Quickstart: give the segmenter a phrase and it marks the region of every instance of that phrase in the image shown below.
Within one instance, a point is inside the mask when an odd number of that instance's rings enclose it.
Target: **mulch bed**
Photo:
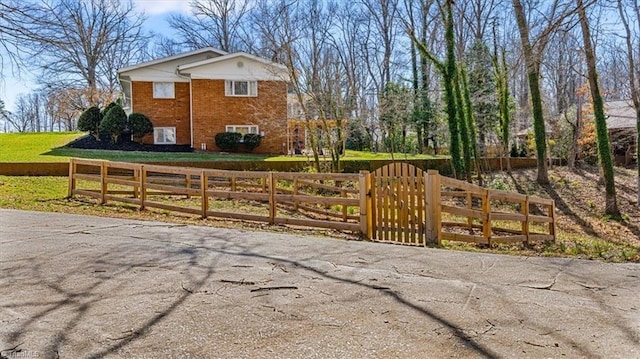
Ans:
[[[193,149],[188,145],[162,145],[142,144],[131,141],[127,135],[123,135],[115,145],[109,136],[102,135],[99,141],[92,135],[86,135],[75,140],[69,143],[66,147],[84,149],[109,150],[132,151],[159,152],[193,152]]]

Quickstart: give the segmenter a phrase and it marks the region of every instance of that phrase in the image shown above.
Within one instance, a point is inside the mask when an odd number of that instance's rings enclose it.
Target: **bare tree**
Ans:
[[[3,122],[4,126],[4,132],[8,132],[8,127],[11,114],[5,107],[5,104],[3,100],[0,100],[0,118]]]
[[[622,0],[618,0],[617,3],[619,13],[625,30],[624,35],[626,50],[626,55],[628,63],[628,70],[630,95],[636,114],[636,129],[637,133],[636,142],[636,161],[638,181],[637,200],[637,206],[640,206],[640,66],[636,66],[639,55],[635,52],[638,48],[638,43],[634,46],[628,13],[626,12],[626,8],[623,4]],[[636,17],[635,21],[638,27],[638,34],[640,34],[640,6],[638,0],[631,0],[632,10]]]
[[[155,41],[153,46],[151,50],[152,56],[150,57],[157,58],[168,57],[182,53],[184,50],[184,45],[172,38],[158,34],[155,34],[154,37]]]
[[[385,87],[392,79],[392,59],[398,30],[395,25],[397,23],[398,9],[398,5],[397,0],[361,0],[365,15],[366,27],[368,34],[362,38],[363,54],[365,57],[365,63],[373,82],[377,93],[381,94]]]
[[[41,0],[34,3],[22,2],[16,5],[17,10],[5,16],[14,28],[11,34],[23,62],[42,71],[38,82],[51,85],[79,86],[88,88],[88,101],[93,104],[98,100],[98,89],[105,85],[113,89],[115,72],[113,67],[123,65],[142,48],[145,40],[142,30],[144,16],[135,14],[132,1],[110,0]]]
[[[228,52],[245,50],[247,43],[243,38],[243,31],[247,28],[243,22],[250,9],[248,1],[234,0],[191,0],[192,15],[174,15],[169,18],[169,24],[179,33],[180,43],[189,48],[193,49],[210,46]]]
[[[620,214],[617,204],[614,177],[613,164],[604,109],[604,105],[598,82],[598,76],[596,66],[595,50],[593,48],[588,20],[585,8],[582,0],[577,0],[579,18],[583,34],[584,48],[586,58],[589,82],[593,103],[595,123],[597,137],[598,153],[599,160],[603,174],[605,185],[605,213],[619,218]]]
[[[549,180],[547,166],[547,147],[546,132],[543,112],[541,88],[540,83],[540,70],[542,59],[542,55],[553,33],[564,23],[567,18],[575,13],[575,9],[571,8],[571,2],[562,3],[558,0],[554,0],[549,6],[544,26],[534,37],[531,32],[531,28],[523,6],[521,0],[512,0],[520,35],[523,54],[525,62],[532,106],[535,139],[538,162],[537,171],[537,182],[541,184],[548,184]]]
[[[460,11],[459,11],[464,20],[459,22],[464,27],[468,27],[468,32],[471,34],[473,41],[481,41],[486,40],[485,37],[488,30],[493,23],[493,18],[501,5],[501,0],[475,0],[456,3]]]
[[[38,98],[35,93],[29,94],[21,94],[16,98],[15,109],[12,114],[5,119],[14,131],[23,133],[26,132],[35,132],[37,124],[36,123],[36,119],[38,116],[39,107]]]
[[[8,0],[0,2],[0,79],[4,78],[6,65],[11,65],[12,73],[15,69],[19,76],[20,66],[13,66],[20,62],[21,48],[21,43],[24,39],[22,18],[28,17],[28,14],[36,7],[32,4],[14,0]]]

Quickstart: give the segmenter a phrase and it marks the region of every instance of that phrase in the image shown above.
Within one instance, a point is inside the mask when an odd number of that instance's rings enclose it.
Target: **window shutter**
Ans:
[[[249,96],[257,96],[257,81],[250,81],[249,84]]]

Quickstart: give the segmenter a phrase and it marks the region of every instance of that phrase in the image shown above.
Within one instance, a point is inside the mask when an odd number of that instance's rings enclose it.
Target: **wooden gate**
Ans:
[[[406,163],[393,163],[380,168],[371,174],[371,197],[372,239],[380,241],[387,241],[404,244],[421,245],[425,244],[425,231],[427,212],[425,201],[425,183],[426,173],[421,169]]]

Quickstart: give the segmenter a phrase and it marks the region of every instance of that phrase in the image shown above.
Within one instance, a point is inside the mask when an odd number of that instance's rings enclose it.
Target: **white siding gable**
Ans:
[[[181,67],[180,73],[188,75],[193,79],[237,80],[254,81],[288,81],[287,69],[280,65],[273,63],[250,56],[234,54],[220,57],[216,59],[188,65]]]
[[[177,74],[177,69],[179,65],[207,60],[211,58],[220,56],[212,52],[206,52],[163,62],[152,64],[148,66],[144,66],[127,71],[120,72],[119,77],[129,77],[133,81],[167,82],[189,82],[189,79]]]

